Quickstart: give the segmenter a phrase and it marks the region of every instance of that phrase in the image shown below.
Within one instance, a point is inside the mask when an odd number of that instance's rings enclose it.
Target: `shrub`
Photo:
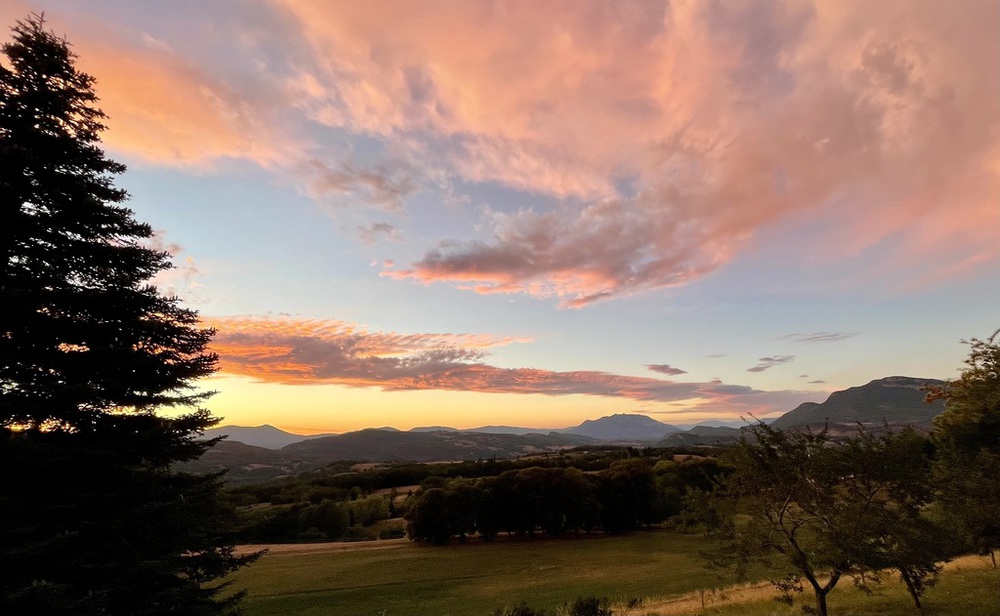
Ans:
[[[610,602],[606,597],[598,598],[594,596],[579,597],[570,604],[568,612],[568,616],[612,616],[612,612],[609,606]]]

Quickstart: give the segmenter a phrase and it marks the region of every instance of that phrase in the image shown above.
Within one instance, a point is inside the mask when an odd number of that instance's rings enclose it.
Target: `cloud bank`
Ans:
[[[645,402],[689,401],[692,409],[724,413],[784,411],[816,393],[786,391],[770,392],[714,380],[706,383],[681,382],[592,371],[555,371],[531,368],[501,368],[484,362],[487,349],[528,340],[475,334],[407,334],[372,332],[353,324],[336,321],[303,321],[291,319],[217,318],[205,322],[218,330],[211,347],[219,356],[222,373],[248,377],[259,381],[292,385],[331,384],[352,387],[374,387],[389,391],[430,390],[469,391],[487,393],[603,396]]]

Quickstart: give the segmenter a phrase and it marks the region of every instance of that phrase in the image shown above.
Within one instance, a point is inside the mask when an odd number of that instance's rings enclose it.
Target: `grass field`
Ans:
[[[965,557],[947,564],[938,584],[926,592],[923,599],[923,611],[918,611],[901,583],[895,577],[887,576],[882,586],[870,597],[854,587],[849,579],[843,580],[829,596],[829,611],[831,616],[996,616],[1000,610],[1000,571],[990,568],[989,560],[984,557]],[[617,616],[674,616],[684,614],[700,614],[706,616],[802,616],[804,606],[815,607],[815,597],[809,590],[796,596],[793,605],[785,605],[776,601],[777,594],[771,585],[766,582],[704,593],[705,609],[701,609],[701,592],[672,597],[647,599],[639,608],[614,611]]]
[[[622,606],[631,599],[643,599],[640,607],[627,613],[637,616],[701,613],[699,589],[729,587],[732,583],[705,569],[697,552],[705,546],[703,537],[658,531],[617,537],[522,541],[430,547],[403,542],[377,542],[356,550],[347,547],[277,550],[233,577],[233,588],[249,591],[245,606],[247,616],[280,615],[409,616],[488,616],[495,607],[525,601],[533,607],[553,610],[580,595],[607,596]],[[1000,602],[1000,573],[979,562],[947,572],[939,586],[927,591],[925,614],[961,614],[965,616],[995,616]],[[831,615],[888,614],[918,614],[902,588],[890,580],[881,596],[867,597],[854,590],[847,579],[830,596]],[[707,613],[723,615],[751,614],[784,616],[803,613],[799,604],[789,608],[773,601],[774,592],[767,587],[707,593]]]

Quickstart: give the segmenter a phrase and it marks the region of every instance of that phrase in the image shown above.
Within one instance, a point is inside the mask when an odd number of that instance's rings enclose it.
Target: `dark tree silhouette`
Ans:
[[[447,507],[448,494],[443,488],[434,487],[422,492],[407,514],[408,526],[407,532],[411,539],[422,542],[440,545],[447,543],[452,534],[448,522],[449,513]]]
[[[122,205],[128,195],[113,183],[125,166],[106,157],[99,143],[105,116],[97,106],[93,77],[78,71],[68,43],[47,30],[41,15],[16,23],[0,63],[0,456],[0,614],[212,614],[233,612],[236,600],[220,598],[220,588],[209,583],[253,559],[233,554],[218,476],[199,477],[170,471],[173,463],[197,458],[211,443],[194,441],[198,433],[218,421],[198,406],[210,393],[195,390],[194,381],[215,371],[216,357],[205,350],[213,331],[199,328],[197,314],[158,292],[150,277],[171,267],[168,254],[145,246],[153,232]],[[165,408],[174,409],[170,417],[157,414]]]
[[[937,472],[938,497],[952,527],[958,530],[964,544],[960,547],[991,555],[996,568],[996,553],[1000,548],[1000,329],[985,340],[975,339],[968,341],[970,352],[960,377],[943,386],[930,389],[928,400],[944,398],[947,410],[936,418],[933,436],[938,448]]]

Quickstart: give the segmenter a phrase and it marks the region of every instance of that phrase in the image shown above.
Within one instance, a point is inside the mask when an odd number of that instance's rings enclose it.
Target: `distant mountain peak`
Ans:
[[[660,422],[646,415],[635,413],[618,413],[593,420],[586,420],[576,427],[563,430],[564,433],[580,435],[602,440],[635,441],[654,441],[660,439],[668,433],[680,430],[674,426]]]
[[[313,435],[304,435],[291,433],[268,424],[257,426],[244,426],[228,425],[209,429],[204,432],[202,438],[209,439],[221,436],[225,437],[230,441],[235,441],[248,445],[270,449],[281,449],[287,445],[305,440],[326,436],[325,434]]]

